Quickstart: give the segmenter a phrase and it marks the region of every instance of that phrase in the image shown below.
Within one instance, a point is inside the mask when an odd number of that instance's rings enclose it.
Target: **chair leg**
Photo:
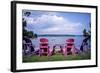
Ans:
[[[41,56],[41,50],[39,50],[39,56]]]
[[[67,49],[65,49],[64,54],[64,56],[67,56]]]
[[[51,52],[52,51],[48,50],[48,54],[49,58],[51,56]]]
[[[75,46],[73,46],[72,49],[72,55],[76,55],[75,50]]]

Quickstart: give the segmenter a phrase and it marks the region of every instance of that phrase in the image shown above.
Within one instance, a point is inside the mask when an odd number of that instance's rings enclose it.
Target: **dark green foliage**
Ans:
[[[32,38],[37,38],[37,34],[36,34],[32,31],[27,30],[25,29],[27,26],[27,20],[26,22],[25,18],[22,19],[23,29],[23,37]],[[31,12],[25,12],[24,15],[25,16],[27,17],[31,15]]]
[[[31,13],[32,12],[25,12],[24,15],[28,17]]]
[[[86,37],[89,35],[87,31],[86,30],[85,28],[83,31],[83,36]]]
[[[89,30],[87,31],[85,28],[83,31],[83,36],[86,37],[91,36],[91,30]],[[91,23],[89,23],[90,29],[91,29]]]
[[[32,31],[28,31],[28,33],[27,33],[29,38],[32,38],[33,36],[33,32]]]
[[[28,32],[26,29],[23,29],[23,36],[27,36]]]
[[[33,31],[28,31],[25,29],[23,29],[23,37],[33,38],[37,38],[37,37],[36,33],[35,35]]]
[[[23,17],[22,21],[23,27],[26,27],[27,25],[26,21]]]

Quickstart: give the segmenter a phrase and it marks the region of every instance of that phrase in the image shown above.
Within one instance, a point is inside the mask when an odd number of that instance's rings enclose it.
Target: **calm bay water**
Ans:
[[[59,44],[63,46],[67,45],[66,44],[66,40],[70,38],[73,38],[75,40],[74,44],[75,42],[75,47],[78,49],[80,49],[80,47],[84,38],[84,37],[79,35],[77,36],[47,36],[43,35],[45,36],[38,36],[37,38],[33,39],[32,40],[33,45],[35,46],[35,50],[38,50],[39,48],[40,38],[47,38],[49,41],[49,45],[51,49],[52,49],[52,48],[55,44]]]

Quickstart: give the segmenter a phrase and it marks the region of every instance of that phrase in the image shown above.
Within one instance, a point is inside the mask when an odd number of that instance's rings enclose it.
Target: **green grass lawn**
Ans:
[[[48,57],[49,56],[40,56],[36,55],[30,56],[25,56],[23,57],[23,61],[24,63],[31,62],[40,62],[53,61],[58,61],[71,60],[84,60],[92,58],[91,57],[90,53],[81,53],[83,54],[78,54],[74,56],[75,55],[69,55],[65,56],[60,54],[56,54],[52,56]]]

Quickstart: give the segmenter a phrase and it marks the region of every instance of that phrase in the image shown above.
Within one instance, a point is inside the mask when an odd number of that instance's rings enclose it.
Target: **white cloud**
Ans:
[[[28,22],[28,24],[32,26],[33,27],[35,28],[32,30],[37,30],[38,29],[38,31],[36,31],[36,33],[41,34],[41,33],[44,34],[78,34],[82,33],[83,29],[83,27],[81,23],[79,22],[74,23],[76,22],[71,22],[71,21],[67,19],[69,18],[65,18],[61,16],[57,16],[56,14],[44,14],[38,17],[30,17],[26,18]]]

